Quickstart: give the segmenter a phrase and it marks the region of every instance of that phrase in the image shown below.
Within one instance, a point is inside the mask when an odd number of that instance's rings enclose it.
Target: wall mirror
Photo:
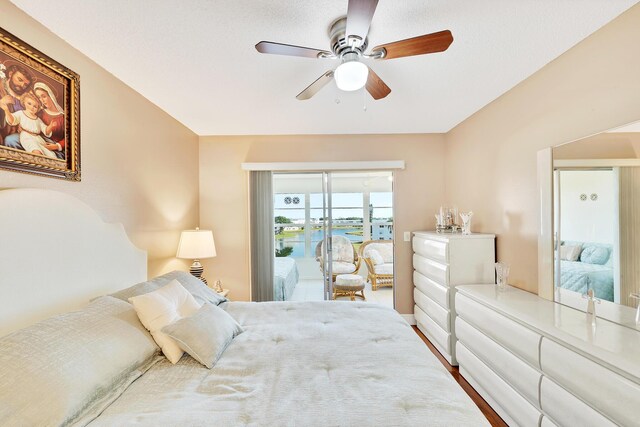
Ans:
[[[541,180],[541,206],[548,206],[547,213],[542,208],[542,224],[549,222],[548,232],[541,235],[543,248],[549,248],[540,260],[540,269],[548,269],[548,274],[541,274],[540,295],[552,298],[557,302],[585,311],[587,307],[587,294],[591,289],[597,299],[596,314],[600,317],[640,330],[636,315],[640,293],[640,121],[629,125],[555,147],[551,151],[546,166],[549,175],[546,184]],[[539,170],[545,167],[544,162],[539,154]]]

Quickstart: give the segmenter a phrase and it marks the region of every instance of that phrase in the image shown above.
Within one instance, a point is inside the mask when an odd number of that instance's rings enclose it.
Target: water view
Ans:
[[[275,245],[276,249],[280,250],[286,247],[293,247],[293,252],[288,256],[298,258],[305,257],[305,234],[303,229],[300,230],[284,231],[276,236]],[[362,230],[362,226],[346,227],[335,227],[331,230],[333,235],[339,235],[347,237],[357,248],[363,241]],[[391,240],[393,236],[392,226],[382,226],[374,225],[372,228],[372,240]],[[311,250],[310,257],[315,257],[315,249],[318,243],[323,240],[324,234],[322,228],[314,229],[311,234]]]

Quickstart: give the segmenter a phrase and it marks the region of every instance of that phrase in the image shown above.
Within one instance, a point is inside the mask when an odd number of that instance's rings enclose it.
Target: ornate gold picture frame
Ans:
[[[0,168],[26,173],[42,175],[80,182],[80,108],[79,75],[0,28]]]

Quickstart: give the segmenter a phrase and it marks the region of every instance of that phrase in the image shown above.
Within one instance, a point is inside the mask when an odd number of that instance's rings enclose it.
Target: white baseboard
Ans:
[[[413,314],[400,314],[409,325],[416,325],[416,321],[415,318]]]

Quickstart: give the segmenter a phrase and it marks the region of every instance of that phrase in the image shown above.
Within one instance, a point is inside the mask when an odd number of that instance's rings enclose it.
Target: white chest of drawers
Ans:
[[[501,292],[494,286],[461,286],[456,296],[456,309],[457,355],[462,375],[509,425],[528,426],[640,426],[637,410],[640,406],[640,332],[598,318],[594,329],[588,321],[584,313],[511,287]]]
[[[455,312],[454,303],[456,286],[466,284],[495,284],[495,236],[490,234],[441,234],[429,231],[418,231],[413,233],[414,301],[414,315],[417,326],[429,339],[450,364],[456,365],[455,346]]]

